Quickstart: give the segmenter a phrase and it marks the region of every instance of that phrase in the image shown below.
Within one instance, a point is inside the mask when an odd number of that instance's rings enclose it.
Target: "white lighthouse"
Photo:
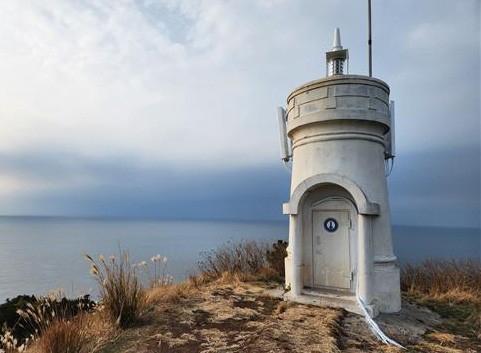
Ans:
[[[399,274],[393,249],[385,163],[392,156],[391,121],[393,110],[389,98],[389,86],[381,80],[366,76],[345,74],[348,68],[348,50],[342,47],[339,29],[335,30],[333,49],[326,53],[326,69],[327,77],[306,83],[288,95],[286,112],[281,109],[282,125],[291,141],[292,152],[282,157],[286,160],[292,157],[292,171],[290,201],[284,204],[284,213],[289,215],[289,244],[286,262],[286,299],[301,302],[339,307],[359,313],[359,302],[366,307],[371,316],[375,316],[380,312],[397,312],[401,308]]]

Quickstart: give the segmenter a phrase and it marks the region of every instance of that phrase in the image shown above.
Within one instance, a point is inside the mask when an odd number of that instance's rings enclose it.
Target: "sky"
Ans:
[[[43,215],[283,220],[282,203],[289,199],[289,174],[281,167],[276,106],[285,105],[287,95],[300,84],[325,76],[325,52],[331,48],[334,28],[341,27],[342,44],[350,50],[350,73],[367,75],[367,0],[49,0],[1,0],[0,9],[0,215]],[[373,75],[391,85],[391,99],[396,101],[396,156],[394,168],[388,179],[393,224],[480,227],[480,6],[477,0],[444,1],[434,0],[372,0],[373,34]]]

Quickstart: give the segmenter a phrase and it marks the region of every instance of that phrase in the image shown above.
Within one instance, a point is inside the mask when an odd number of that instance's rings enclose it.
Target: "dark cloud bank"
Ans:
[[[415,154],[399,155],[396,159],[396,163],[392,175],[388,178],[390,194],[392,219],[394,224],[429,225],[453,227],[480,227],[480,151],[478,146],[470,146],[446,149],[421,151]]]
[[[135,171],[121,171],[105,182],[96,186],[50,196],[52,202],[63,204],[75,213],[91,215],[139,217],[182,218],[257,219],[280,219],[281,204],[288,193],[289,180],[278,168],[263,167],[250,169],[221,171],[210,173],[206,171],[189,170],[185,171],[171,170],[156,170],[140,175]]]
[[[244,168],[206,168],[183,166],[142,165],[132,160],[91,160],[70,155],[27,154],[19,157],[0,156],[0,170],[14,171],[19,176],[57,183],[59,187],[51,187],[23,194],[11,194],[1,208],[3,214],[17,214],[26,209],[30,214],[45,215],[177,218],[191,218],[255,220],[286,220],[282,213],[282,203],[288,200],[290,175],[279,164]],[[432,151],[421,151],[415,154],[398,155],[392,174],[388,177],[393,224],[465,227],[479,227],[480,207],[480,156],[478,146]],[[90,180],[86,184],[76,180]]]
[[[6,156],[0,156],[0,170],[14,171],[16,175],[34,180],[58,183],[57,187],[9,196],[10,206],[4,205],[1,209],[2,213],[15,214],[28,209],[30,214],[49,215],[136,217],[175,218],[242,219],[275,220],[282,219],[282,202],[288,199],[289,183],[289,174],[279,165],[228,169],[191,167],[184,165],[173,167],[166,165],[142,165],[132,160],[90,160],[69,155],[26,155],[13,158]],[[87,184],[81,180],[88,180]]]

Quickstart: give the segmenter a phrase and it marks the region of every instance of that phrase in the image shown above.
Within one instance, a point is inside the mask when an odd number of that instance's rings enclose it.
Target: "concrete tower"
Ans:
[[[306,83],[293,91],[287,98],[286,130],[292,146],[292,174],[290,200],[284,204],[284,213],[289,215],[289,244],[286,262],[286,299],[314,304],[343,307],[354,312],[359,312],[358,299],[365,305],[372,317],[381,312],[397,312],[401,309],[399,271],[395,264],[396,258],[393,252],[388,194],[385,172],[385,159],[392,157],[390,150],[391,117],[388,84],[378,79],[366,76],[345,74],[349,52],[341,47],[340,30],[336,28],[333,49],[326,53],[327,77]]]

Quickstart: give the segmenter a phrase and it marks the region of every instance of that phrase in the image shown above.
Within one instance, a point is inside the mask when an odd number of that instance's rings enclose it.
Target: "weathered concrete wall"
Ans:
[[[289,95],[287,113],[287,132],[292,141],[293,157],[291,188],[291,202],[287,207],[287,212],[296,207],[292,204],[297,189],[301,189],[306,181],[320,175],[331,175],[333,179],[344,178],[361,190],[367,200],[367,206],[353,200],[360,214],[371,205],[378,207],[377,214],[369,218],[369,242],[371,267],[367,268],[373,298],[382,312],[394,312],[400,310],[399,272],[394,263],[396,259],[393,252],[388,195],[384,163],[384,136],[389,130],[389,87],[382,81],[369,77],[349,75],[337,75],[310,82],[298,88]],[[307,252],[308,241],[304,240],[297,245],[296,251]],[[310,277],[305,274],[295,275],[293,271],[289,276],[289,282],[292,276]],[[310,257],[300,254],[297,262]],[[309,268],[311,264],[303,263],[297,267]],[[291,260],[287,259],[288,266],[294,267]],[[303,231],[297,228],[296,232],[302,236]],[[291,224],[290,232],[294,231]]]

